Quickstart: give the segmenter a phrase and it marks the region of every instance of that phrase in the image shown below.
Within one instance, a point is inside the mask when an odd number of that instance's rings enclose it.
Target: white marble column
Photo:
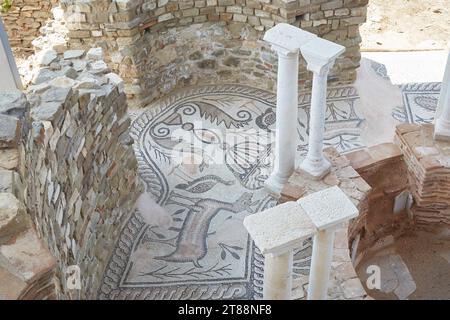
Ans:
[[[262,254],[265,255],[263,297],[266,300],[286,300],[291,298],[292,286],[293,250],[299,247],[304,240],[311,237],[316,233],[316,229],[311,220],[306,214],[300,205],[295,202],[288,202],[258,213],[248,216],[244,220],[244,225]]]
[[[279,194],[287,181],[295,169],[295,163],[297,143],[298,138],[297,133],[298,101],[298,73],[299,51],[300,47],[318,36],[288,24],[280,23],[266,32],[264,40],[271,44],[273,50],[277,51],[278,57],[277,96],[276,123],[275,150],[275,161],[274,168],[272,173],[266,182],[266,186],[272,193]]]
[[[13,91],[22,90],[22,85],[18,71],[16,65],[14,57],[11,50],[6,32],[3,24],[1,16],[0,18],[0,91]]]
[[[292,284],[293,250],[278,255],[272,254],[268,254],[265,256],[264,273],[264,279],[263,296],[264,300],[288,300],[291,298]]]
[[[435,127],[435,132],[434,136],[436,140],[450,141],[450,48],[449,48],[447,60],[446,67],[443,80],[436,114]]]
[[[325,300],[327,296],[327,292],[333,254],[333,250],[335,231],[333,229],[320,231],[315,235],[313,242],[313,252],[311,260],[309,283],[308,290],[308,300]]]
[[[329,41],[319,38],[317,38],[302,47],[301,51],[307,63],[307,69],[313,72],[313,82],[311,98],[308,151],[306,158],[300,165],[299,170],[307,174],[313,178],[320,180],[329,172],[331,165],[327,159],[323,156],[323,144],[325,128],[325,122],[327,87],[327,80],[328,74],[336,59],[345,49],[344,47]]]
[[[340,188],[336,186],[309,195],[297,201],[311,220],[317,230],[313,240],[313,251],[312,253],[307,300],[325,300],[327,296],[333,253],[335,230],[343,223],[358,216],[358,210],[352,202]]]
[[[272,173],[266,182],[266,186],[275,193],[279,193],[295,169],[295,162],[297,143],[297,132],[296,134],[298,111],[298,69],[299,53],[298,49],[294,51],[288,51],[274,45],[272,48],[276,50],[278,54],[277,96],[276,119],[275,150],[275,159],[274,168]]]

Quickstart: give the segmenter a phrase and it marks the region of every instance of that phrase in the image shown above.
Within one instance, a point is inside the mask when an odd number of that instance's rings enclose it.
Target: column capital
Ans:
[[[278,56],[281,56],[287,58],[294,58],[298,56],[299,50],[300,49],[297,49],[289,50],[283,47],[273,44],[271,45],[272,50],[277,52]]]
[[[345,47],[327,40],[320,38],[315,38],[300,48],[301,52],[307,63],[307,69],[319,75],[323,75],[327,74],[333,65],[337,57],[345,51]]]
[[[304,45],[317,37],[316,35],[293,26],[289,24],[284,23],[280,23],[275,26],[267,31],[264,36],[263,40],[271,44],[273,49],[277,51],[280,54],[286,55],[293,54],[297,53],[300,48]]]

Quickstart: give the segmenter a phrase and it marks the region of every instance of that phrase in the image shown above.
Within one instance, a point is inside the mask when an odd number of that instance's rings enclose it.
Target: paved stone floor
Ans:
[[[201,87],[180,91],[142,110],[131,110],[130,115],[134,121],[131,129],[142,178],[147,188],[172,216],[174,223],[168,230],[144,224],[138,214],[133,214],[121,235],[104,277],[99,299],[257,299],[262,297],[263,258],[253,244],[241,222],[246,215],[274,206],[277,202],[263,190],[263,183],[269,174],[273,158],[273,133],[275,121],[275,94],[240,85],[219,85]],[[391,140],[390,135],[396,124],[403,122],[428,122],[432,120],[440,87],[438,83],[392,85],[385,66],[374,60],[364,59],[360,70],[359,79],[354,87],[329,88],[326,121],[326,145],[343,152]],[[302,94],[299,98],[299,114],[297,131],[299,158],[306,154],[310,94]],[[309,272],[311,242],[307,241],[296,251],[294,271],[299,284]],[[194,163],[187,163],[187,159],[195,159]],[[298,297],[305,295],[302,289]]]

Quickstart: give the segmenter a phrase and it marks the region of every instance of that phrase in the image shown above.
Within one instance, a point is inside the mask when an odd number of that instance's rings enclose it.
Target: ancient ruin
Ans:
[[[450,54],[447,49],[440,82],[392,84],[385,65],[361,56],[360,26],[367,20],[367,0],[16,0],[3,2],[0,20],[0,299],[202,300],[233,299],[369,300],[374,299],[450,299]]]

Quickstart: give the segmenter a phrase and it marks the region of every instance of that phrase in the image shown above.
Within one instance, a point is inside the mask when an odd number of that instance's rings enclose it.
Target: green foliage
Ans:
[[[12,1],[14,0],[0,0],[0,12],[5,13],[11,8],[12,4]]]

